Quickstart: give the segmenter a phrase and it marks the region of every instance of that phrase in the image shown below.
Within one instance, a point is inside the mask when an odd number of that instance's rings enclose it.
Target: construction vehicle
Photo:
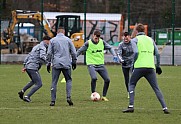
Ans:
[[[56,30],[54,31],[52,31],[48,21],[44,15],[42,16],[41,12],[35,11],[17,10],[13,10],[12,13],[12,18],[9,23],[9,25],[7,29],[7,34],[5,37],[1,38],[1,44],[2,48],[7,48],[11,45],[8,44],[14,44],[13,46],[17,45],[18,50],[15,51],[19,51],[16,53],[24,53],[26,51],[25,53],[29,52],[30,52],[31,48],[37,43],[32,42],[35,40],[31,40],[30,42],[25,42],[21,43],[20,40],[19,35],[20,37],[19,30],[19,26],[18,29],[18,33],[16,37],[18,37],[18,42],[16,42],[14,41],[15,37],[14,33],[15,25],[20,23],[31,22],[32,20],[37,21],[42,27],[42,23],[43,21],[43,25],[44,31],[43,29],[44,34],[45,34],[51,37],[54,37],[56,34],[58,27],[62,26],[65,30],[65,35],[72,39],[72,41],[77,49],[81,47],[84,43],[84,39],[83,34],[81,31],[80,20],[80,16],[72,15],[64,15],[56,16],[56,22],[53,28]],[[30,50],[27,51],[25,49],[23,52],[23,47]]]
[[[1,44],[2,48],[8,48],[9,44],[15,44],[14,37],[14,33],[15,25],[20,23],[31,22],[31,20],[35,20],[36,22],[36,19],[41,26],[43,21],[44,32],[45,34],[51,36],[49,37],[53,37],[54,36],[53,32],[52,32],[48,22],[44,15],[42,17],[42,14],[40,12],[36,11],[31,11],[17,10],[13,10],[12,13],[12,17],[6,30],[7,30],[6,35],[4,35],[1,39]],[[19,40],[18,45],[20,42]],[[18,49],[20,48],[17,49],[19,50],[22,48]],[[20,50],[19,52],[21,53]],[[19,34],[18,35],[19,37]]]
[[[76,15],[59,15],[57,16],[56,17],[56,22],[53,28],[55,28],[56,33],[59,26],[60,27],[64,27],[65,31],[65,36],[66,36],[72,39],[72,41],[76,49],[80,48],[84,43],[84,35],[82,31],[82,28],[80,22],[81,22],[80,20],[80,16]]]

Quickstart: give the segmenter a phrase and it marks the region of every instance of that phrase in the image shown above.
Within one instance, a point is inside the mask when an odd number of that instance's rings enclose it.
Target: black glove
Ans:
[[[76,68],[76,63],[72,63],[72,69],[75,70]]]
[[[48,64],[47,67],[47,72],[50,73],[51,67],[50,69],[51,65],[52,64]]]
[[[156,67],[156,73],[160,75],[162,73],[162,69],[160,67]]]

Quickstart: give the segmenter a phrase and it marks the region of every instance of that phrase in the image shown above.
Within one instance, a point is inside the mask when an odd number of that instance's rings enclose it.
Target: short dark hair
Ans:
[[[145,30],[145,28],[143,24],[139,23],[136,27],[136,30],[139,32],[144,32]]]
[[[101,31],[99,30],[95,30],[93,33],[93,35],[97,35],[95,36],[100,37],[101,33]]]
[[[123,32],[125,33],[123,34],[125,37],[131,35],[127,32]]]
[[[46,35],[43,37],[43,40],[50,40],[52,38]]]

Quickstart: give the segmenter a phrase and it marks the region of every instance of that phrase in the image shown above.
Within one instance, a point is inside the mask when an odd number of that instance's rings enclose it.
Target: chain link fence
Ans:
[[[54,31],[56,30],[56,16],[61,15],[75,15],[80,16],[80,25],[76,29],[81,28],[81,31],[85,33],[84,37],[86,40],[90,38],[94,30],[97,29],[101,30],[102,34],[101,37],[108,43],[116,48],[121,41],[122,43],[122,35],[124,31],[131,31],[133,26],[137,23],[143,23],[146,27],[146,34],[154,39],[159,48],[161,52],[161,64],[172,65],[181,65],[181,48],[181,14],[181,1],[177,0],[166,0],[158,1],[152,0],[148,1],[140,0],[134,0],[134,2],[130,0],[94,0],[90,1],[86,0],[82,0],[78,1],[74,0],[58,0],[60,1],[52,0],[39,0],[23,1],[23,7],[21,1],[22,0],[5,0],[2,2],[1,0],[1,40],[5,36],[4,32],[8,27],[12,18],[11,12],[14,10],[26,10],[43,13],[48,21],[51,30]],[[21,51],[20,53],[28,53],[35,44],[30,44],[32,42],[40,42],[42,37],[42,31],[41,19],[35,18],[32,22],[32,19],[25,17],[22,19],[18,19],[18,21],[13,29],[13,38],[11,38],[13,45],[8,44],[4,50],[3,46],[7,43],[1,41],[1,54],[8,53],[18,53],[18,51],[12,51],[14,47],[20,47]],[[71,34],[72,28],[75,21],[72,17],[69,22],[67,21],[69,27],[67,27],[68,34]],[[28,40],[29,44],[22,45],[25,40]],[[30,45],[30,48],[26,48],[26,45]]]

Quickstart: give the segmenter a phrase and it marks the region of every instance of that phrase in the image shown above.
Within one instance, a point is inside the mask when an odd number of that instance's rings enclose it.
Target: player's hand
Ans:
[[[124,63],[124,60],[122,59],[119,60],[121,61],[119,62]]]
[[[48,64],[47,67],[47,72],[50,73],[51,69],[51,64]]]
[[[76,68],[76,63],[72,63],[72,69],[75,70]]]
[[[26,68],[22,68],[21,72],[22,70],[22,73],[26,72]]]
[[[116,56],[114,56],[113,59],[113,61],[118,63],[119,61],[118,57]]]
[[[162,69],[158,66],[156,68],[156,72],[159,76],[162,72]]]

